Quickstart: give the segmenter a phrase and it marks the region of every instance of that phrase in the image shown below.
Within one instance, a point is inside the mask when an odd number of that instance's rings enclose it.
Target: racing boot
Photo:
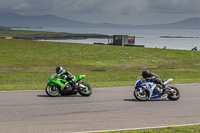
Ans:
[[[69,84],[68,84],[64,86],[61,90],[67,91],[71,91],[72,89],[71,85]]]
[[[72,85],[72,89],[73,91],[78,89],[78,83],[75,82],[77,81],[72,80],[71,85]]]
[[[165,86],[161,85],[162,84],[157,84],[158,88],[157,89],[160,93],[161,96],[165,90]]]
[[[162,84],[161,87],[162,85],[161,92],[161,93],[159,94],[164,95],[166,90],[166,85]]]

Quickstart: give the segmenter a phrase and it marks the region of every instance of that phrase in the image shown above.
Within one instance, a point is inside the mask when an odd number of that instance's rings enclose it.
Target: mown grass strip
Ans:
[[[138,76],[141,76],[142,70],[147,69],[159,75],[164,79],[173,78],[175,83],[200,83],[200,52],[196,51],[173,50],[130,47],[94,45],[67,43],[45,42],[39,41],[17,40],[13,39],[13,40],[0,39],[0,90],[37,90],[44,89],[50,75],[55,72],[55,68],[58,66],[62,66],[77,76],[84,73],[87,77],[83,80],[95,87],[102,87],[125,86],[133,86]]]
[[[122,131],[106,132],[103,133],[199,133],[200,131],[200,125],[194,125],[196,126],[192,126],[176,127],[171,127],[163,128],[148,130],[138,130],[126,131]]]

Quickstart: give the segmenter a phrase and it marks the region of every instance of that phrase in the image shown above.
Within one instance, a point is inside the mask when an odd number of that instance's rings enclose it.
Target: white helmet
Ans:
[[[56,68],[56,73],[59,74],[63,71],[63,68],[60,66]]]

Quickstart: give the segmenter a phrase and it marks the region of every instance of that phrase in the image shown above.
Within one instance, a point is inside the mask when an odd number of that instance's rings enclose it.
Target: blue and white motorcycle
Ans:
[[[166,86],[164,91],[161,90],[163,90],[161,86],[152,82],[153,81],[149,81],[143,80],[142,82],[142,77],[139,77],[135,84],[135,88],[134,92],[133,92],[136,99],[140,101],[145,101],[151,99],[164,99],[168,98],[170,100],[178,100],[180,97],[180,93],[179,91],[176,87],[170,86],[167,85],[173,81],[172,77],[164,82],[165,87]]]

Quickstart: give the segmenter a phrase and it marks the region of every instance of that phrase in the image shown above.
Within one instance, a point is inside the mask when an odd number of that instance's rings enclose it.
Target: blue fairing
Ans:
[[[139,80],[136,86],[141,86],[139,85],[144,84],[140,81],[142,80]]]
[[[161,98],[160,93],[156,93],[154,94],[149,98],[152,99]]]
[[[160,93],[157,93],[153,94],[153,90],[156,85],[154,84],[150,84],[153,83],[152,81],[148,80],[144,81],[138,80],[136,84],[136,87],[142,86],[142,88],[143,88],[149,92],[150,94],[149,100],[150,99],[152,99],[161,98],[161,97]]]
[[[141,85],[149,82],[151,81],[146,80],[148,81],[143,82],[140,80],[138,81],[136,86],[141,86]]]

